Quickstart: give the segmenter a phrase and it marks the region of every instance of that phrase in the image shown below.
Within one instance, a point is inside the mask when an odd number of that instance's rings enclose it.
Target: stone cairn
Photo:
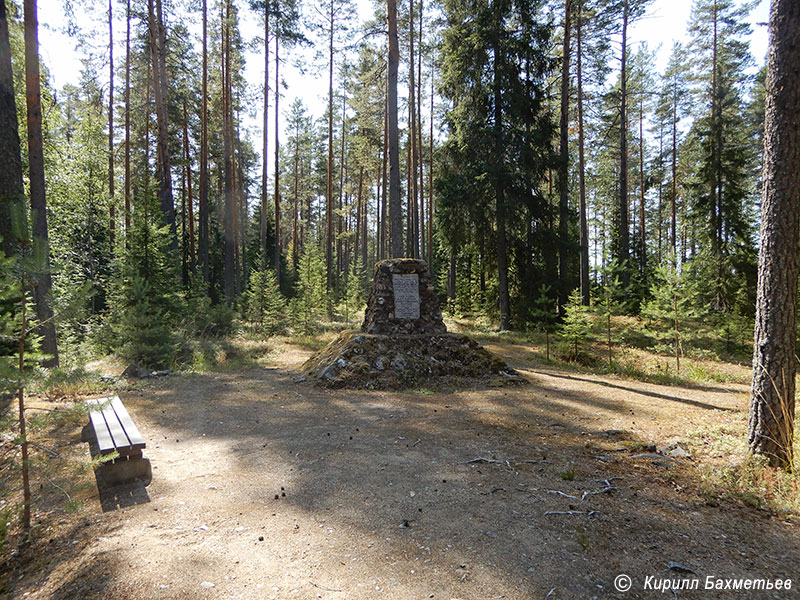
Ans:
[[[448,377],[520,382],[524,380],[500,358],[493,355],[467,336],[447,332],[435,293],[432,279],[424,261],[416,259],[390,259],[378,262],[361,330],[344,332],[326,347],[314,354],[302,367],[304,375],[330,387],[373,388],[389,389],[412,386],[431,378]]]

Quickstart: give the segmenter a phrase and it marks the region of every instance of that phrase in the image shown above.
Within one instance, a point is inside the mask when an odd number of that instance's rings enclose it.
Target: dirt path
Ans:
[[[121,395],[148,442],[146,453],[153,463],[153,483],[90,501],[84,511],[65,520],[38,544],[49,556],[12,583],[11,598],[195,599],[440,599],[649,598],[662,594],[642,589],[646,577],[681,577],[667,566],[672,560],[695,571],[699,577],[793,578],[793,590],[776,592],[680,592],[684,598],[799,598],[800,528],[760,512],[732,505],[708,506],[694,488],[686,462],[637,458],[628,448],[680,437],[697,425],[741,417],[747,399],[744,387],[726,386],[687,390],[550,370],[522,370],[533,383],[525,387],[459,391],[450,394],[329,391],[293,381],[293,370],[307,354],[293,349],[278,356],[273,366],[231,374],[174,375]],[[633,577],[633,589],[624,595],[614,589],[614,578],[623,573]],[[492,348],[515,361],[514,349]],[[476,457],[497,461],[470,463]]]

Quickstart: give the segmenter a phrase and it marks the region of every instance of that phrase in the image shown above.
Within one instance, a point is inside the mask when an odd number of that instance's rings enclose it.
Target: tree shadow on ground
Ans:
[[[556,373],[551,371],[547,373],[548,376],[570,380],[586,382],[596,385],[619,390],[653,398],[686,404],[699,408],[709,410],[734,411],[736,410],[729,407],[716,405],[668,394],[658,393],[647,390],[620,385],[597,379],[578,377],[573,375]],[[723,393],[729,393],[729,391],[722,388],[708,387],[699,386],[694,388],[703,391]]]
[[[170,451],[181,454],[176,462],[205,461],[216,499],[205,505],[205,520],[226,521],[222,498],[232,498],[242,523],[287,546],[274,573],[266,574],[309,595],[324,587],[343,590],[350,598],[370,598],[370,586],[393,591],[400,597],[546,597],[577,598],[612,592],[615,575],[625,572],[641,583],[646,575],[669,577],[668,562],[675,561],[714,576],[786,577],[800,556],[797,530],[747,509],[707,507],[695,490],[689,468],[681,464],[654,464],[621,454],[600,461],[590,446],[606,442],[608,424],[627,417],[629,407],[598,390],[577,393],[538,383],[526,388],[505,388],[433,394],[329,390],[293,383],[294,373],[284,370],[253,369],[236,374],[183,376],[148,385],[124,401]],[[685,411],[721,410],[705,402],[685,402]],[[163,462],[153,477],[171,479],[171,465]],[[632,390],[642,396],[684,402],[683,398]],[[258,570],[259,556],[253,554],[251,567]],[[239,543],[220,537],[218,544]],[[478,458],[496,462],[469,462]]]

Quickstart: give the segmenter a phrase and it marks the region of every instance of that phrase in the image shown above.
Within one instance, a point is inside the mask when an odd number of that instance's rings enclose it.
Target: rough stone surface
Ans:
[[[433,281],[424,261],[416,259],[391,259],[378,262],[361,332],[345,331],[326,347],[314,354],[302,367],[303,375],[329,387],[394,389],[416,385],[435,378],[480,379],[486,383],[526,381],[498,357],[493,355],[466,335],[447,333],[434,290]]]
[[[305,376],[329,387],[392,389],[411,386],[442,377],[480,379],[490,383],[515,383],[525,381],[500,358],[490,353],[475,341],[465,335],[451,333],[427,334],[376,335],[350,331],[341,334],[330,344],[311,357],[301,368]]]
[[[400,334],[429,334],[446,332],[438,302],[434,292],[434,283],[424,261],[416,259],[388,259],[377,263],[371,292],[367,304],[364,321],[361,330],[366,333],[387,335]],[[398,318],[398,315],[407,314],[406,310],[396,310],[393,276],[418,276],[419,318]],[[404,308],[409,309],[407,304]]]

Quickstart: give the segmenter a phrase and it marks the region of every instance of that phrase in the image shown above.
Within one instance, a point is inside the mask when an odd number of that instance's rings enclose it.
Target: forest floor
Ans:
[[[748,388],[742,383],[666,386],[547,365],[524,344],[497,338],[483,344],[506,359],[530,382],[523,386],[483,388],[469,385],[395,392],[330,390],[295,381],[297,369],[312,351],[280,340],[257,362],[240,368],[180,374],[137,382],[119,393],[147,441],[154,476],[150,484],[98,490],[90,470],[74,475],[82,485],[48,495],[46,481],[35,504],[33,541],[24,548],[7,547],[0,573],[0,593],[10,598],[139,600],[160,599],[433,599],[437,600],[647,598],[663,595],[651,587],[663,578],[699,583],[699,590],[665,594],[689,598],[800,598],[800,520],[795,512],[776,510],[744,494],[727,494],[725,473],[746,473],[730,440],[744,435]],[[81,423],[62,423],[36,438],[68,459],[88,460],[88,446],[80,440]],[[791,580],[791,591],[704,591],[706,578]],[[625,594],[615,588],[623,574],[631,577],[632,588]],[[654,452],[665,445],[678,456],[664,457]],[[64,494],[69,495],[74,511],[63,510]]]

